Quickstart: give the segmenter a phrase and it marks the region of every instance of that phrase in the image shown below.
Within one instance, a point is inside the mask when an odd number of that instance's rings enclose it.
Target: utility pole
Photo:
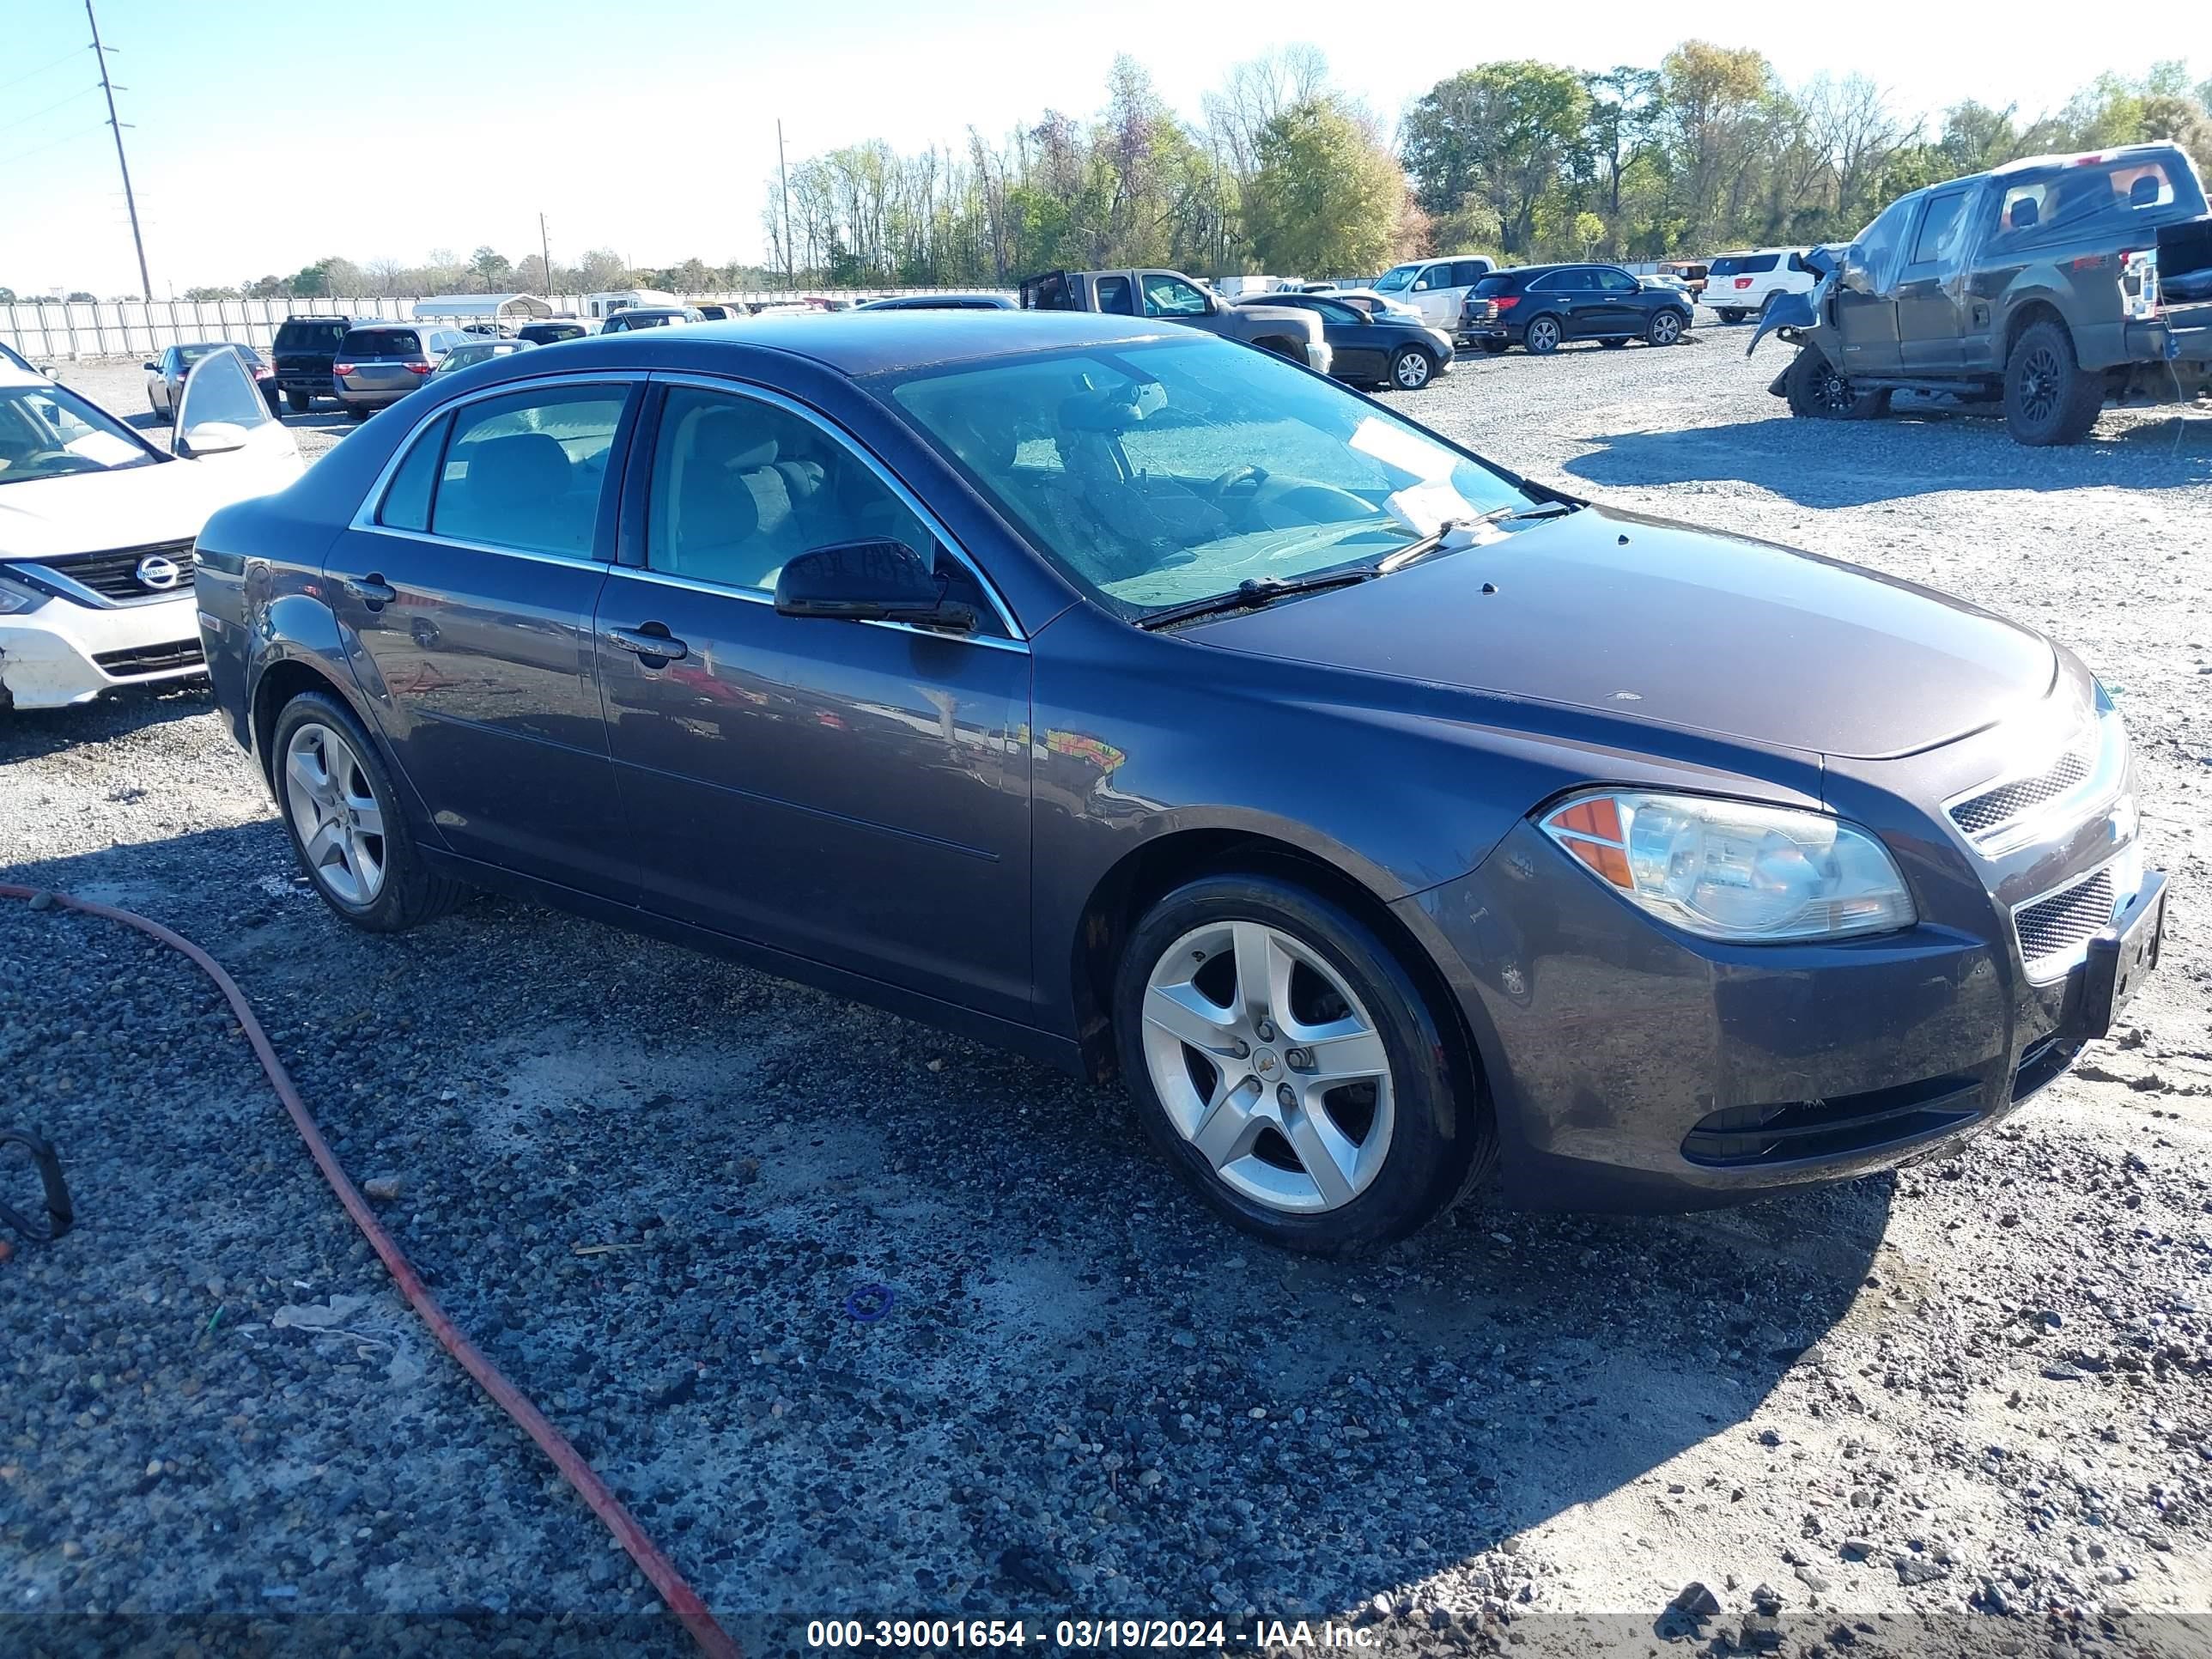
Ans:
[[[791,230],[789,191],[785,160],[783,131],[780,118],[776,124],[782,209],[784,251],[786,254],[787,287],[795,287],[795,273]]]
[[[142,282],[142,299],[151,303],[151,287],[142,235],[121,134],[123,125],[118,121],[114,100],[114,88],[109,76],[105,49],[100,41],[92,0],[85,0],[95,55],[99,62],[108,114],[108,122],[114,134],[118,157]]]
[[[541,255],[544,279],[547,291],[547,297],[550,298],[554,287],[553,271],[550,259],[550,243],[547,237],[545,216],[542,211],[538,215],[541,234]]]

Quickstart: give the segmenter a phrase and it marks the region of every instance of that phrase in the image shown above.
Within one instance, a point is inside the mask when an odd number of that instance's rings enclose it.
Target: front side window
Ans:
[[[1875,293],[1887,293],[1893,284],[1903,256],[1905,226],[1916,203],[1910,197],[1892,205],[1855,239],[1856,254]]]
[[[1967,194],[1965,191],[1945,191],[1929,198],[1915,243],[1911,263],[1916,265],[1939,264],[1948,266],[1954,262],[1961,240]]]
[[[101,472],[153,463],[159,459],[112,417],[66,389],[43,382],[27,386],[0,386],[0,485],[73,475]]]
[[[575,557],[592,555],[608,459],[627,397],[621,387],[580,386],[537,389],[466,404],[456,413],[431,507],[431,533],[493,547]]]
[[[1082,589],[1122,617],[1235,591],[1243,581],[1286,579],[1379,558],[1448,521],[1534,504],[1510,483],[1413,425],[1266,354],[1209,338],[1024,356],[980,366],[885,374],[870,383]]]
[[[1382,293],[1395,293],[1407,289],[1413,283],[1420,268],[1417,264],[1407,264],[1393,267],[1377,278],[1374,285],[1376,291]]]
[[[1194,285],[1181,277],[1164,273],[1148,273],[1140,277],[1144,300],[1144,315],[1154,318],[1177,318],[1206,315],[1208,310],[1206,297]]]
[[[927,556],[936,544],[927,526],[853,450],[811,421],[778,405],[731,393],[680,386],[669,389],[656,437],[647,514],[646,562],[650,569],[739,590],[771,592],[785,562],[807,550],[858,541],[896,541]]]

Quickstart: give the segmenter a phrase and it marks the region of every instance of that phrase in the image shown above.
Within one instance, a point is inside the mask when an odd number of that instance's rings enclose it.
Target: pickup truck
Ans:
[[[1319,318],[1308,311],[1285,307],[1229,305],[1182,273],[1159,268],[1080,271],[1053,270],[1023,280],[1018,289],[1023,309],[1095,312],[1170,320],[1278,353],[1326,375],[1331,370],[1332,355]]]
[[[1746,351],[1771,332],[1797,347],[1797,356],[1768,388],[1801,417],[1870,418],[1886,413],[1895,391],[1940,395],[1965,404],[2002,404],[2010,435],[2025,445],[2071,444],[2086,437],[2107,400],[2188,403],[2212,391],[2212,295],[2203,286],[2212,265],[2212,226],[2203,187],[2186,154],[2172,144],[2142,144],[2078,155],[2034,158],[1914,191],[1890,205],[1846,247],[1818,249],[1805,257],[1820,277],[1812,292],[1777,298]]]

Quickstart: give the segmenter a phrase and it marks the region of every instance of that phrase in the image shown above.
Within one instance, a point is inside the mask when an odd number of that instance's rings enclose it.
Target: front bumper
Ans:
[[[2030,981],[2014,938],[2011,906],[2060,861],[2080,872],[2103,855],[2083,835],[2052,854],[2040,871],[2007,877],[2007,891],[1907,872],[1921,905],[1921,923],[1900,933],[1826,944],[1729,946],[1665,928],[1581,872],[1532,823],[1524,822],[1472,874],[1398,902],[1397,910],[1443,969],[1476,1037],[1497,1112],[1507,1200],[1536,1209],[1652,1211],[1698,1208],[1864,1175],[1952,1146],[2002,1118],[2067,1068],[2081,1048],[2088,964],[2043,984]]]
[[[18,709],[59,707],[88,701],[107,690],[200,675],[204,667],[191,596],[97,610],[55,599],[29,611],[0,618],[0,708],[11,704]]]

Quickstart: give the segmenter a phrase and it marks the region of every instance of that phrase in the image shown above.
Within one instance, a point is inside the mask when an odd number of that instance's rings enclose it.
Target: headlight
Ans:
[[[1837,938],[1905,928],[1917,916],[1901,874],[1885,848],[1869,833],[1826,815],[1724,799],[1634,792],[1602,792],[1579,796],[1547,813],[1540,828],[1584,868],[1650,915],[1705,938],[1748,943]]]
[[[48,596],[43,592],[0,574],[0,617],[29,611],[44,603]]]

